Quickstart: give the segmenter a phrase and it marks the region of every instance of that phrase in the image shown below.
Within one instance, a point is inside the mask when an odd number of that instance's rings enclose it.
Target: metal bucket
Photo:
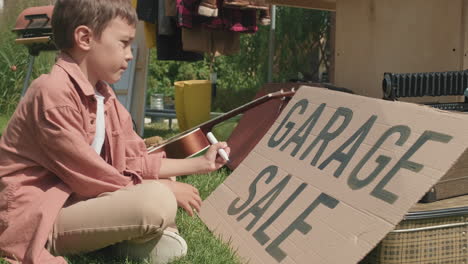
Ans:
[[[152,94],[150,97],[150,108],[153,109],[160,110],[164,109],[164,95],[162,94]]]

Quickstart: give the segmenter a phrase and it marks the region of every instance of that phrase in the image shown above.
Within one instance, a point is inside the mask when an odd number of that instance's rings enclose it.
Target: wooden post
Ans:
[[[134,87],[132,92],[131,101],[131,114],[136,126],[136,130],[139,135],[143,137],[146,99],[147,81],[148,68],[149,56],[149,50],[146,45],[144,33],[144,22],[139,21],[137,25],[136,35],[135,42],[137,44],[138,50],[137,57],[133,59],[137,60],[136,61],[136,65],[134,81]]]
[[[461,11],[462,9],[462,20],[461,31],[460,33],[462,37],[461,38],[462,42],[460,46],[461,50],[460,53],[461,57],[460,55],[461,62],[460,69],[464,70],[468,69],[468,17],[468,0],[463,0],[462,6]]]
[[[330,33],[330,55],[329,76],[329,82],[333,84],[334,82],[335,84],[335,45],[336,25],[336,12],[331,10],[330,15],[330,29],[329,27]]]
[[[276,20],[276,6],[272,4],[271,9],[271,22],[269,34],[269,46],[268,67],[268,75],[267,80],[268,82],[272,82],[273,78],[273,68],[274,64],[275,48],[275,44],[276,38],[275,40]]]

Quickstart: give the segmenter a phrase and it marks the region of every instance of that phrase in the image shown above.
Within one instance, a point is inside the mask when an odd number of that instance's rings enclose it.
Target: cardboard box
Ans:
[[[441,200],[464,195],[468,195],[468,163],[465,163],[453,168],[448,172],[431,188],[429,192],[424,195],[420,202],[429,203]]]
[[[428,107],[407,103],[386,101],[317,88],[301,87],[267,133],[240,165],[204,202],[200,216],[210,230],[230,244],[242,258],[250,263],[358,263],[389,232],[400,222],[405,214],[431,187],[451,169],[463,166],[467,159],[468,133],[468,117],[461,114],[442,111]]]

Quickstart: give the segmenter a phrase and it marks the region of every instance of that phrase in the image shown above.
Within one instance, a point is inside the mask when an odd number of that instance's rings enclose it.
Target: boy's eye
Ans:
[[[121,42],[124,46],[125,47],[129,45],[129,41],[122,40]]]

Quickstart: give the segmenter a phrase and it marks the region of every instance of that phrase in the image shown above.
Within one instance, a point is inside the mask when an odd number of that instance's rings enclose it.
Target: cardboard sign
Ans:
[[[242,258],[250,263],[357,263],[390,231],[400,222],[407,211],[448,171],[466,163],[468,140],[468,117],[462,114],[446,112],[415,104],[386,101],[310,87],[301,87],[265,136],[233,173],[204,202],[200,216],[209,228],[232,246]]]

